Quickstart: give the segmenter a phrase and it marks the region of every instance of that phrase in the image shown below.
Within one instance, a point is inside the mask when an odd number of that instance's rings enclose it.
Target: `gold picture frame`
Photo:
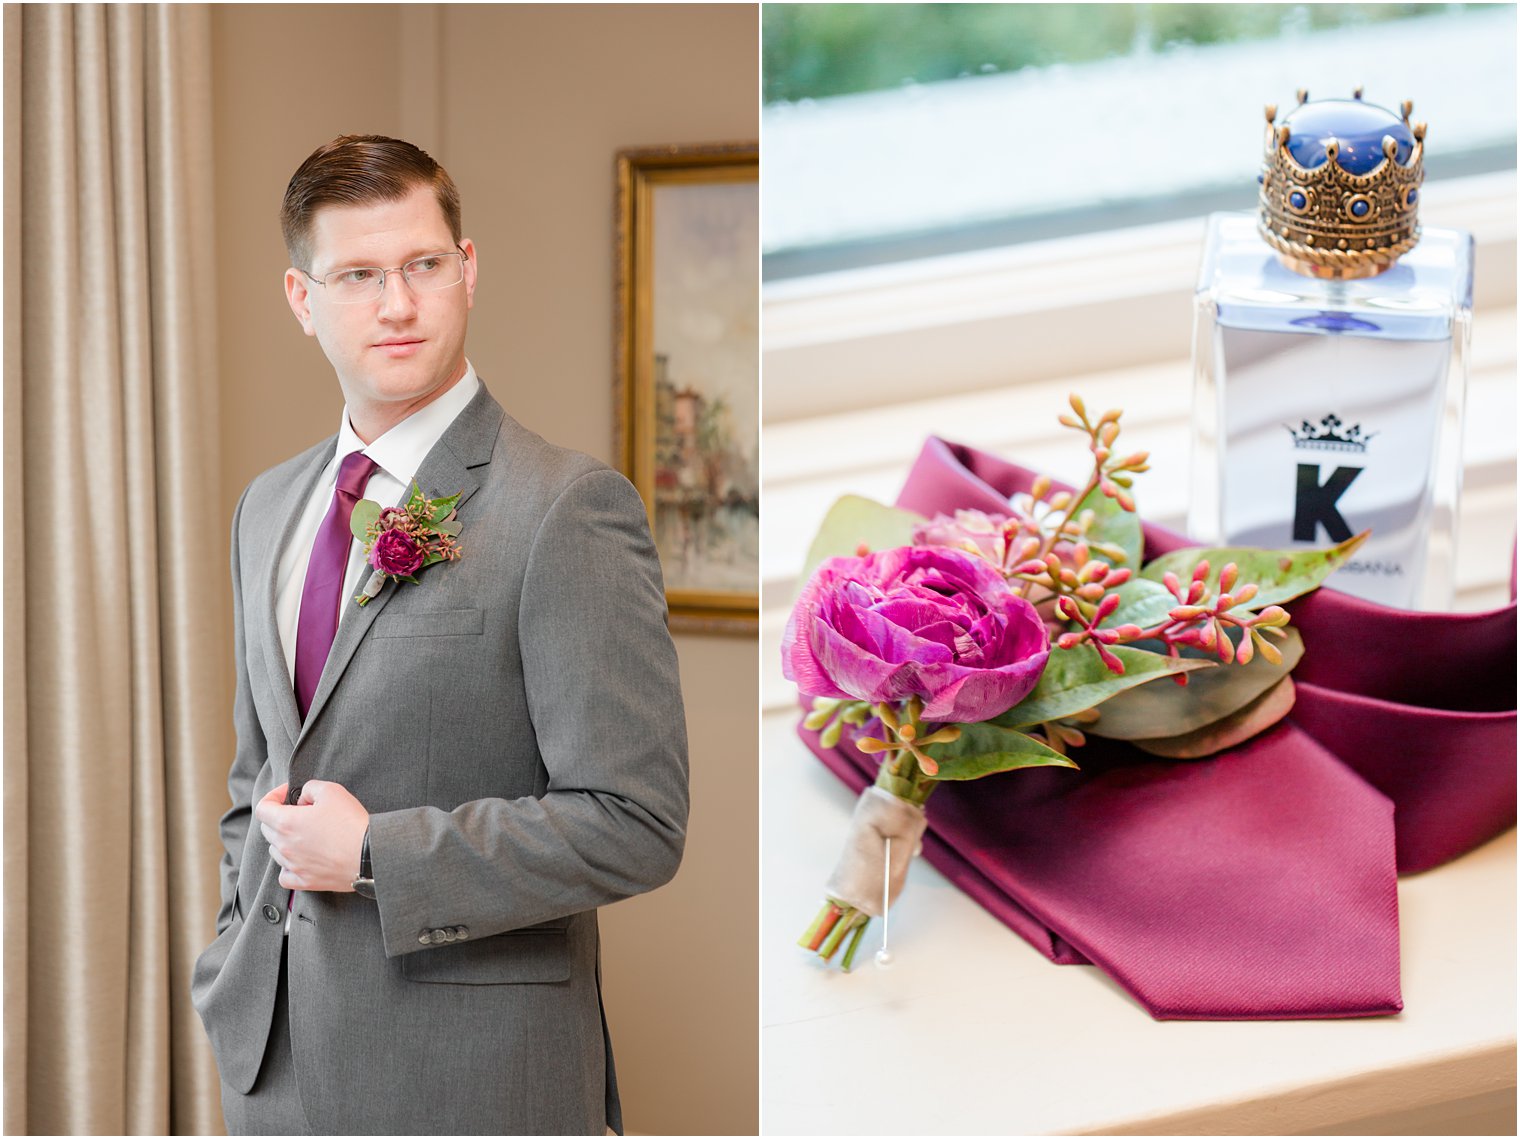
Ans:
[[[663,568],[673,630],[754,634],[758,627],[758,473],[759,332],[758,143],[723,143],[622,149],[616,155],[617,200],[615,345],[616,447],[619,465],[643,497]]]

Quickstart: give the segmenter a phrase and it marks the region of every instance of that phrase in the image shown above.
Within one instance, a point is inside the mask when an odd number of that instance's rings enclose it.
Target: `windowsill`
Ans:
[[[762,1118],[766,1134],[1074,1134],[1513,1133],[1515,1072],[1515,838],[1513,830],[1446,866],[1398,881],[1404,1013],[1393,1017],[1265,1022],[1155,1022],[1097,968],[1054,965],[920,860],[909,869],[909,887],[891,913],[893,969],[883,972],[870,962],[881,936],[873,922],[851,976],[821,967],[791,944],[816,905],[824,878],[838,854],[854,797],[796,738],[794,709],[762,717],[762,837],[767,855],[762,890]]]

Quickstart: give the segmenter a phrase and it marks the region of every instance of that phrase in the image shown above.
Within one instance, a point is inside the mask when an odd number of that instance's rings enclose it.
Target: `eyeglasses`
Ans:
[[[326,274],[320,278],[305,270],[301,270],[309,279],[325,287],[333,303],[350,304],[376,301],[382,296],[387,275],[400,272],[409,287],[418,292],[438,291],[459,284],[463,279],[463,263],[469,256],[461,248],[458,252],[438,253],[415,258],[401,266],[392,268],[370,267],[351,267]]]

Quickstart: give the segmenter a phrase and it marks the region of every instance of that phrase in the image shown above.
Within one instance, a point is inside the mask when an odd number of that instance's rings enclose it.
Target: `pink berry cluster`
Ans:
[[[1238,567],[1231,561],[1220,570],[1217,592],[1211,593],[1207,584],[1210,568],[1208,560],[1198,562],[1187,586],[1183,586],[1175,574],[1169,571],[1163,575],[1163,583],[1180,603],[1168,612],[1168,621],[1150,630],[1142,630],[1138,636],[1158,638],[1167,644],[1171,655],[1177,656],[1177,646],[1190,645],[1215,653],[1223,663],[1249,663],[1257,650],[1272,664],[1282,664],[1282,654],[1266,637],[1284,637],[1289,615],[1281,606],[1271,605],[1255,613],[1236,608],[1247,605],[1260,591],[1254,583],[1238,584]],[[1230,625],[1246,631],[1236,646],[1226,634]]]
[[[914,542],[958,547],[998,566],[1012,587],[1046,613],[1056,647],[1067,650],[1089,643],[1113,674],[1126,671],[1111,646],[1146,640],[1160,641],[1169,655],[1179,657],[1184,646],[1215,653],[1223,663],[1248,663],[1257,652],[1276,665],[1282,656],[1266,636],[1282,637],[1289,615],[1277,605],[1254,614],[1244,607],[1260,592],[1255,584],[1239,583],[1239,568],[1232,562],[1221,570],[1217,591],[1210,591],[1208,561],[1200,562],[1185,586],[1170,572],[1162,581],[1178,602],[1162,621],[1147,628],[1130,622],[1103,627],[1123,604],[1118,589],[1133,579],[1134,570],[1122,564],[1126,551],[1093,535],[1096,511],[1081,506],[1099,493],[1133,514],[1132,477],[1149,469],[1149,452],[1141,451],[1119,457],[1115,451],[1122,412],[1113,408],[1092,420],[1080,396],[1070,396],[1071,413],[1060,416],[1061,424],[1086,434],[1093,461],[1093,472],[1080,492],[1055,491],[1048,476],[1037,477],[1028,494],[1014,496],[1008,517],[961,510],[951,518],[942,516],[917,528]],[[1245,631],[1236,644],[1227,633],[1231,626]],[[1177,674],[1176,683],[1187,684],[1186,673]]]
[[[1238,567],[1232,561],[1221,569],[1217,593],[1208,588],[1209,562],[1200,560],[1185,587],[1173,572],[1163,574],[1163,584],[1180,603],[1169,610],[1166,619],[1146,629],[1131,623],[1100,629],[1100,623],[1117,609],[1121,599],[1115,594],[1107,594],[1088,615],[1068,596],[1059,597],[1056,609],[1063,618],[1081,627],[1057,638],[1057,647],[1068,650],[1084,643],[1091,643],[1107,667],[1116,674],[1124,673],[1123,663],[1105,647],[1143,640],[1162,641],[1171,657],[1178,657],[1182,646],[1191,646],[1217,654],[1222,663],[1248,663],[1258,651],[1272,664],[1282,663],[1281,652],[1266,637],[1282,637],[1290,615],[1276,604],[1255,613],[1237,608],[1248,604],[1259,591],[1255,583],[1238,586]],[[1227,633],[1230,626],[1244,630],[1237,646]],[[1187,682],[1186,673],[1173,678],[1181,685]]]

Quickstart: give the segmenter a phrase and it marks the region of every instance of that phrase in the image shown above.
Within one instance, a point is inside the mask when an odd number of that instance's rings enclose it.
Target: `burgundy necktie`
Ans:
[[[1077,756],[1082,771],[1040,769],[939,788],[930,804],[925,857],[967,893],[1057,963],[1096,963],[1158,1018],[1269,1019],[1387,1014],[1400,1008],[1394,815],[1399,810],[1398,865],[1419,870],[1461,853],[1514,823],[1514,609],[1460,617],[1396,613],[1325,590],[1292,606],[1308,649],[1294,717],[1242,746],[1203,761],[1161,761],[1124,744],[1092,738]],[[1008,494],[1027,488],[1033,473],[980,453],[931,438],[909,478],[898,505],[929,516],[959,508],[1004,511]],[[847,744],[828,750],[805,730],[806,743],[851,787],[862,788],[873,778],[877,762]],[[1453,684],[1415,663],[1455,655],[1458,645],[1473,664],[1464,694],[1441,706]],[[1147,556],[1187,544],[1179,535],[1148,527]],[[1473,673],[1490,676],[1480,694],[1470,691]],[[1406,703],[1417,688],[1424,707]]]
[[[318,530],[306,573],[298,620],[294,686],[301,719],[305,720],[337,630],[342,601],[342,588],[353,540],[350,530],[350,516],[378,465],[362,452],[348,454],[341,464],[331,505]]]

